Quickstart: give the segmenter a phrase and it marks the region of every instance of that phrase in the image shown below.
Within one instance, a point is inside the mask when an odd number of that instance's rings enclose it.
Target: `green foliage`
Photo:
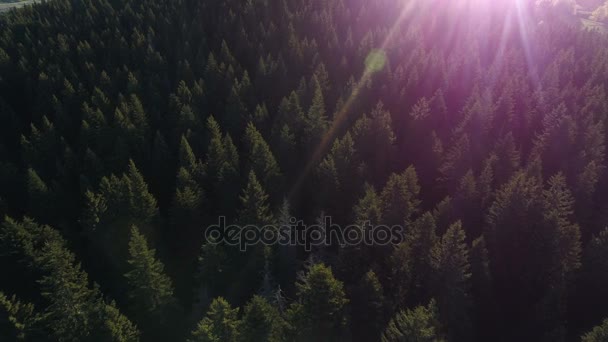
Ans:
[[[305,139],[305,144],[309,149],[313,149],[321,140],[323,135],[328,127],[328,121],[326,113],[324,96],[322,87],[317,79],[315,77],[314,86],[314,94],[311,105],[303,121],[303,132]]]
[[[189,143],[185,136],[181,136],[178,158],[178,163],[179,167],[184,168],[189,172],[196,174],[199,170],[200,166],[198,161],[195,156]]]
[[[179,229],[183,229],[183,227],[196,222],[199,216],[203,200],[203,192],[200,186],[186,168],[182,167],[178,170],[175,194],[173,200],[173,204],[171,208],[171,215],[173,220],[173,224]]]
[[[9,298],[0,291],[0,337],[4,340],[22,341],[30,338],[34,329],[36,329],[36,325],[40,318],[35,312],[33,304],[22,303],[14,296]]]
[[[505,291],[506,282],[510,281],[509,288],[516,288],[519,294],[514,297],[523,298],[519,295],[538,288],[536,295],[525,300],[503,303],[513,310],[523,310],[527,307],[533,306],[545,313],[543,317],[545,324],[559,330],[561,322],[560,316],[564,314],[563,297],[573,271],[579,267],[580,235],[578,226],[570,222],[569,217],[572,210],[571,196],[564,183],[564,177],[557,175],[551,178],[548,189],[542,190],[538,180],[523,173],[519,173],[498,193],[488,215],[489,229],[487,233],[493,277],[498,292]],[[513,279],[513,272],[517,272],[520,276],[517,281]],[[526,324],[533,322],[531,317]]]
[[[240,197],[241,208],[238,215],[238,221],[244,225],[254,225],[258,227],[262,227],[265,225],[272,224],[273,220],[273,217],[268,206],[268,197],[257,178],[255,172],[250,170],[247,184]]]
[[[466,340],[472,337],[472,328],[470,316],[471,303],[470,292],[471,285],[470,281],[471,271],[468,248],[465,242],[465,234],[460,222],[455,222],[442,237],[433,255],[433,266],[435,274],[435,283],[437,303],[441,322],[446,330],[450,340]]]
[[[604,320],[602,324],[597,326],[595,328],[584,335],[582,337],[581,341],[584,342],[600,342],[608,340],[608,319]]]
[[[419,306],[413,309],[409,309],[399,312],[392,318],[381,337],[381,342],[417,342],[421,341],[436,342],[441,342],[446,341],[441,334],[441,327],[437,315],[437,311],[434,300],[426,306]]]
[[[353,129],[353,139],[355,143],[355,149],[360,153],[361,159],[365,161],[370,169],[371,175],[373,180],[384,180],[387,173],[393,160],[394,147],[396,140],[391,115],[386,109],[381,101],[373,109],[369,116],[365,115],[354,124]]]
[[[148,190],[148,186],[143,177],[135,165],[132,159],[129,163],[128,171],[124,178],[127,185],[129,210],[131,214],[141,222],[148,222],[157,215],[157,204],[156,200]]]
[[[129,243],[129,252],[130,258],[128,262],[130,269],[125,275],[130,287],[129,297],[135,311],[141,314],[154,316],[158,316],[175,303],[173,296],[173,287],[172,282],[164,272],[164,265],[155,256],[155,250],[149,248],[145,237],[138,231],[137,227],[132,226],[131,231],[131,239]]]
[[[212,301],[204,318],[198,324],[195,330],[192,332],[192,336],[188,341],[197,342],[235,342],[239,341],[240,325],[238,318],[238,308],[232,309],[230,305],[225,299],[218,297]]]
[[[308,269],[306,274],[302,275],[296,285],[297,289],[298,301],[289,308],[288,314],[297,339],[304,340],[328,341],[338,339],[342,336],[347,322],[346,313],[346,306],[349,302],[345,295],[343,284],[339,280],[335,279],[330,268],[322,264],[314,264]]]
[[[268,145],[261,134],[250,121],[246,128],[244,140],[245,148],[248,157],[244,162],[246,171],[252,171],[261,176],[261,182],[267,186],[272,184],[275,186],[279,179],[280,173],[279,167]]]
[[[83,222],[95,225],[86,227],[93,230],[96,224],[102,222],[107,224],[115,220],[130,220],[141,223],[148,223],[154,220],[158,216],[157,202],[153,195],[149,192],[149,188],[142,175],[137,168],[133,161],[129,161],[128,171],[119,178],[113,175],[109,177],[103,177],[99,185],[99,193],[95,193],[89,192],[86,194],[87,204],[82,220]]]
[[[244,308],[240,329],[240,341],[266,341],[270,342],[285,341],[285,336],[284,332],[286,324],[276,308],[271,305],[267,300],[259,296],[254,296]]]
[[[430,300],[428,291],[431,287],[431,278],[434,261],[433,249],[437,246],[438,240],[436,233],[436,223],[432,215],[427,212],[414,222],[411,230],[407,236],[405,244],[409,245],[412,271],[412,281],[410,291],[410,296],[417,302],[425,302]]]
[[[354,214],[355,222],[360,225],[367,221],[368,221],[372,224],[377,224],[382,222],[382,203],[380,197],[372,186],[366,183],[364,195],[359,201],[353,210]]]
[[[380,336],[383,329],[386,323],[386,302],[382,286],[378,278],[374,272],[370,270],[361,278],[351,296],[352,300],[351,310],[352,314],[352,333],[357,340],[366,341],[377,340]]]
[[[76,262],[75,257],[65,246],[65,242],[56,231],[47,226],[39,226],[30,219],[25,219],[21,224],[7,217],[2,227],[0,238],[5,252],[15,254],[29,266],[37,274],[42,275],[38,281],[42,296],[49,305],[41,312],[40,320],[41,328],[55,340],[62,341],[71,341],[91,338],[103,340],[134,341],[138,340],[139,333],[136,327],[114,307],[114,304],[105,302],[100,293],[97,286],[90,287],[87,275]]]
[[[390,225],[402,225],[410,221],[413,215],[417,213],[419,209],[420,201],[418,197],[420,189],[415,169],[409,166],[402,174],[392,174],[386,184],[382,191],[381,196],[383,207],[383,223]]]
[[[439,7],[428,1],[291,0],[287,1],[90,1],[62,0],[41,2],[1,14],[0,35],[0,214],[26,218],[21,222],[6,218],[0,225],[0,289],[18,297],[0,297],[0,339],[124,341],[143,340],[182,340],[190,323],[176,303],[197,320],[218,295],[244,309],[241,322],[227,303],[217,305],[198,335],[203,340],[288,340],[375,341],[386,324],[387,316],[399,312],[384,338],[395,340],[470,340],[474,341],[515,340],[564,341],[589,329],[589,324],[604,318],[608,302],[606,149],[608,119],[606,46],[608,39],[599,21],[605,8],[598,0],[579,0],[585,11],[567,14],[574,1],[496,1],[462,7],[467,0],[444,1]],[[249,246],[245,252],[208,236],[206,228],[223,216],[226,224],[277,224],[294,234],[291,216],[309,225],[327,213],[339,226],[367,223],[405,226],[403,243],[396,245],[321,246],[309,255],[298,246]],[[307,275],[296,286],[296,276],[306,258],[331,264],[336,275],[320,266],[306,266]],[[533,25],[513,25],[514,12]],[[436,297],[437,312],[423,306]],[[580,30],[580,21],[595,30]],[[121,311],[139,323],[137,329]],[[365,225],[360,233],[374,232]]]
[[[30,211],[37,219],[48,222],[53,204],[53,197],[51,191],[44,182],[33,169],[27,169],[27,178],[26,180]]]

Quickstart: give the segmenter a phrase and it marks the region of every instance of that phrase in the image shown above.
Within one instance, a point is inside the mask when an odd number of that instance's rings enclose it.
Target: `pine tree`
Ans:
[[[419,306],[413,309],[409,309],[399,312],[392,318],[381,337],[381,342],[417,342],[421,341],[436,342],[446,342],[441,333],[442,329],[438,319],[437,309],[434,301],[432,301],[426,306]]]
[[[15,296],[9,297],[5,296],[4,293],[0,292],[0,339],[4,340],[19,341],[29,340],[35,338],[37,333],[36,328],[40,318],[36,313],[32,304],[20,302]]]
[[[164,265],[155,258],[155,249],[150,249],[145,238],[134,225],[131,229],[131,239],[129,243],[129,252],[130,258],[128,262],[130,270],[125,275],[130,287],[129,297],[132,302],[134,310],[145,317],[154,317],[161,316],[171,306],[175,304],[175,300],[173,297],[173,286],[171,281],[164,272]]]
[[[103,220],[103,216],[106,212],[108,208],[108,205],[105,198],[102,194],[97,194],[90,191],[85,192],[85,209],[80,221],[83,225],[86,231],[94,231]]]
[[[197,220],[200,216],[200,211],[203,199],[203,193],[201,188],[198,183],[194,180],[190,172],[185,168],[181,167],[178,171],[175,193],[171,209],[172,224],[179,230],[190,228],[190,225],[197,223]]]
[[[247,298],[258,290],[263,278],[263,269],[269,253],[269,247],[253,240],[253,245],[245,246],[247,250],[239,252],[238,247],[232,246],[227,252],[232,256],[231,259],[236,271],[229,276],[237,278],[243,281],[232,283],[228,290],[228,295],[234,302],[240,302]],[[261,185],[257,180],[255,174],[252,170],[249,174],[248,182],[240,197],[241,208],[238,212],[237,221],[241,227],[246,227],[249,229],[255,229],[261,232],[270,225],[275,223],[273,216],[268,205],[268,196]]]
[[[252,171],[261,176],[260,181],[266,186],[272,185],[277,188],[280,175],[279,167],[268,145],[261,134],[251,122],[246,126],[244,141],[247,158],[245,162],[244,161],[246,171]]]
[[[189,143],[185,136],[182,135],[180,142],[178,157],[178,166],[184,168],[189,172],[195,175],[199,172],[200,167],[199,162],[196,158]]]
[[[125,316],[121,314],[117,307],[115,302],[110,302],[110,303],[103,305],[98,310],[100,311],[95,315],[102,317],[104,321],[102,326],[95,330],[91,339],[96,340],[129,341],[139,341],[140,333],[137,327]]]
[[[233,83],[226,101],[225,115],[221,117],[222,126],[229,132],[232,134],[240,134],[244,125],[244,121],[249,115],[248,111],[241,97],[241,86],[236,78]]]
[[[406,300],[410,297],[409,290],[410,292],[413,277],[411,251],[411,246],[407,240],[395,247],[394,251],[392,253],[390,261],[391,283],[390,281],[391,290],[390,292],[393,297],[393,307],[400,307],[405,306]]]
[[[260,105],[258,104],[255,109],[254,113],[253,114],[249,119],[248,121],[253,122],[253,123],[258,130],[261,130],[263,126],[264,127],[265,127],[269,116],[268,110],[265,104]]]
[[[557,338],[564,333],[562,325],[569,279],[579,266],[580,236],[577,225],[569,222],[569,215],[572,211],[572,201],[562,176],[555,176],[549,182],[549,189],[543,191],[538,179],[520,172],[496,194],[496,198],[489,212],[487,238],[492,275],[497,293],[509,293],[509,295],[499,298],[499,305],[504,308],[505,319],[513,325],[512,333],[514,337],[525,332],[526,336],[539,336],[543,335],[547,338]],[[543,314],[534,315],[535,311]]]
[[[279,140],[278,139],[282,130],[286,129],[292,132],[300,132],[304,121],[304,113],[300,104],[300,97],[293,90],[288,97],[282,99],[277,110],[277,114],[274,119],[272,129],[273,144],[276,150],[276,144]]]
[[[443,161],[439,169],[440,175],[437,181],[444,185],[449,190],[453,191],[457,188],[459,181],[472,165],[470,158],[471,152],[470,140],[467,134],[463,134],[462,136],[455,138],[450,147],[444,155]]]
[[[28,169],[26,182],[29,204],[29,211],[32,216],[43,222],[49,222],[53,209],[52,207],[54,203],[52,193],[51,191],[45,183],[38,175],[34,169]]]
[[[400,175],[392,174],[386,184],[381,194],[383,209],[382,217],[385,224],[390,225],[403,225],[409,222],[414,214],[418,213],[420,201],[418,197],[421,188],[418,184],[418,180],[415,169],[411,166]]]
[[[315,77],[314,85],[315,87],[313,100],[304,120],[304,146],[310,149],[314,149],[320,142],[328,127],[328,121],[326,113],[323,90],[320,84]]]
[[[364,196],[361,198],[353,210],[355,223],[359,225],[363,225],[368,220],[372,225],[379,224],[382,220],[382,203],[380,197],[375,190],[370,184],[365,184]]]
[[[436,223],[431,213],[427,212],[414,222],[409,234],[405,238],[409,247],[411,263],[411,274],[412,280],[409,291],[410,303],[418,304],[426,302],[430,299],[431,279],[433,267],[433,251],[438,243],[438,239],[436,233]]]
[[[259,182],[254,171],[249,171],[248,182],[240,197],[241,207],[238,216],[238,221],[243,225],[254,225],[261,227],[272,224],[273,220],[272,214],[268,206],[268,196]]]
[[[222,180],[222,177],[225,160],[225,148],[222,141],[222,135],[217,121],[211,115],[207,120],[207,132],[209,139],[208,149],[207,152],[205,166],[206,175],[210,178],[210,181],[214,183]]]
[[[337,138],[334,142],[331,151],[319,165],[317,172],[319,173],[321,192],[318,197],[325,199],[321,202],[322,207],[324,208],[334,216],[335,222],[343,222],[348,220],[353,204],[353,200],[357,195],[359,191],[359,183],[357,177],[357,168],[353,167],[359,164],[351,134],[347,132],[341,139]]]
[[[602,324],[596,327],[584,335],[581,340],[583,342],[602,342],[608,340],[608,319],[605,319]]]
[[[468,234],[475,238],[480,235],[482,231],[483,218],[482,213],[483,213],[481,199],[481,195],[478,189],[477,181],[472,170],[469,170],[462,178],[456,192],[454,199],[456,209],[465,225],[469,227]]]
[[[437,224],[438,233],[444,232],[448,229],[450,224],[456,221],[456,215],[454,207],[452,198],[450,196],[446,196],[444,199],[439,202],[433,210],[433,216]]]
[[[192,333],[192,337],[188,341],[195,342],[235,342],[239,341],[239,334],[241,330],[240,323],[238,319],[238,308],[232,309],[229,303],[220,296],[212,301],[204,318],[200,321],[195,329]]]
[[[450,340],[458,341],[471,339],[472,331],[470,316],[471,303],[470,292],[470,281],[471,275],[470,271],[469,252],[465,242],[465,234],[460,222],[455,222],[442,237],[440,243],[434,253],[433,263],[437,293],[437,301],[440,318],[446,330]]]
[[[225,160],[222,171],[222,179],[227,181],[232,180],[237,176],[239,167],[239,155],[236,147],[230,135],[226,135],[222,141],[225,148]]]
[[[86,274],[80,270],[78,266],[74,267],[74,256],[68,253],[58,241],[50,241],[40,253],[39,259],[40,267],[48,273],[39,282],[45,290],[42,294],[50,300],[50,305],[45,316],[45,324],[55,337],[61,340],[75,340],[85,338],[91,333],[91,327],[89,321],[89,315],[94,311],[95,293],[88,287]]]
[[[205,189],[209,189],[209,202],[215,204],[217,210],[220,214],[228,216],[233,210],[239,189],[238,177],[239,167],[239,157],[236,147],[229,135],[222,136],[219,126],[211,115],[207,120],[207,133],[209,141],[205,163],[203,167],[206,182]]]
[[[148,186],[143,177],[132,160],[130,160],[127,174],[125,176],[128,186],[129,203],[130,209],[130,214],[140,222],[149,222],[158,216],[158,212],[156,199],[149,191]]]
[[[382,286],[375,273],[370,270],[360,279],[353,292],[352,299],[352,320],[351,324],[353,340],[358,341],[374,341],[379,338],[386,323],[386,316],[385,299]]]
[[[104,340],[137,341],[139,333],[136,327],[114,307],[113,303],[105,304],[97,287],[89,288],[86,274],[75,261],[75,257],[63,245],[63,241],[56,239],[48,241],[35,257],[35,263],[45,275],[39,282],[43,288],[42,295],[50,304],[44,313],[43,324],[52,334],[53,338],[62,341],[82,340],[90,338]]]
[[[343,284],[339,280],[335,279],[330,268],[322,264],[314,264],[309,268],[307,273],[301,276],[296,286],[299,300],[289,308],[288,315],[295,331],[296,339],[306,341],[312,340],[319,341],[332,341],[340,338],[343,334],[347,322],[346,313],[346,307],[348,300],[345,295]]]
[[[276,342],[285,340],[284,336],[285,323],[278,310],[274,307],[265,299],[259,296],[254,296],[244,308],[240,328],[240,341],[261,341]]]
[[[374,108],[369,116],[365,115],[354,124],[353,131],[353,139],[355,143],[355,148],[360,155],[362,160],[369,166],[371,179],[383,182],[391,169],[393,160],[394,146],[396,139],[393,129],[391,114],[385,109],[383,104],[380,101]]]

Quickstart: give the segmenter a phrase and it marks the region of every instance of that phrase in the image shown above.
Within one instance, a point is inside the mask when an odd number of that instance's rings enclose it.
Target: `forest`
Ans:
[[[501,341],[608,342],[608,171],[605,164],[608,122],[608,34],[564,22],[563,1],[495,0],[44,0],[0,14],[0,341],[195,341],[208,342],[290,341],[419,342]],[[261,233],[293,232],[296,221],[324,232],[366,234],[374,227],[402,227],[400,238],[387,243],[252,244],[243,249],[211,231],[218,223],[259,228]],[[597,21],[608,6],[597,3]]]

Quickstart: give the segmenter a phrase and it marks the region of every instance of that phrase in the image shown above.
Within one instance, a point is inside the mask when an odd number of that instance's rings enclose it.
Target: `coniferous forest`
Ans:
[[[608,121],[608,34],[571,23],[567,1],[495,0],[48,0],[0,14],[0,341],[361,341],[455,341],[608,341],[608,175],[606,156]],[[328,231],[367,234],[373,226],[402,227],[400,238],[392,243],[251,244],[244,249],[208,232],[217,224],[263,227],[261,232],[292,231],[296,221]]]

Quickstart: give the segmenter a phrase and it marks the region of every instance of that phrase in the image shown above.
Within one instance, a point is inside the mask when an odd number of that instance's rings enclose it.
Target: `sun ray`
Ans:
[[[324,135],[314,151],[308,162],[295,183],[289,193],[288,198],[292,198],[299,189],[304,181],[321,157],[335,137],[338,129],[345,121],[355,100],[358,96],[363,86],[377,70],[373,68],[366,67],[361,77],[355,86],[351,94],[347,100],[334,116],[330,127]],[[415,8],[415,0],[406,2],[395,22],[392,26],[383,42],[377,50],[381,51],[385,51],[398,32],[403,21]]]

